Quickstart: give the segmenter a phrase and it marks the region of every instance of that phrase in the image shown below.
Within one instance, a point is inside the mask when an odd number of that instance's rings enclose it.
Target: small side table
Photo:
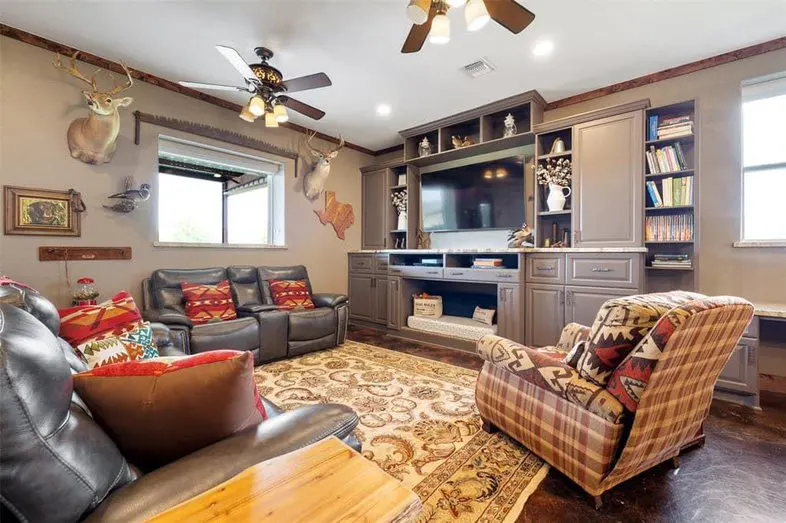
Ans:
[[[206,522],[287,522],[329,523],[354,521],[393,522],[414,522],[423,507],[416,494],[333,436],[304,448],[253,466],[227,481],[149,520],[158,523],[187,522],[191,523]]]

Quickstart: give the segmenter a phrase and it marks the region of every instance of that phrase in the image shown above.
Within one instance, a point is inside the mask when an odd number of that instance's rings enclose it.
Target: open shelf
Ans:
[[[538,160],[547,159],[559,158],[569,156],[572,154],[572,150],[566,150],[566,151],[558,153],[552,153],[539,156],[538,155]]]
[[[693,210],[695,206],[691,205],[680,205],[678,206],[671,206],[649,207],[645,207],[645,211],[649,212],[650,211],[666,211]]]
[[[646,240],[644,244],[693,244],[695,240]]]
[[[538,216],[554,216],[570,214],[572,213],[572,209],[563,209],[565,210],[553,211],[542,211],[538,212]]]
[[[690,176],[694,174],[694,169],[685,169],[685,170],[666,172],[662,173],[650,174],[646,174],[644,178],[650,179],[654,179],[666,177],[681,177]]]
[[[418,158],[414,158],[408,161],[409,164],[420,167],[456,160],[463,159],[482,154],[495,152],[504,150],[533,144],[535,139],[534,134],[530,133],[523,133],[509,137],[492,140],[457,149],[453,149]]]
[[[399,184],[401,185],[397,185],[390,187],[390,189],[391,191],[396,190],[406,189],[408,185],[404,184]]]
[[[648,270],[655,270],[676,271],[693,271],[693,267],[664,267],[646,266],[645,268]]]

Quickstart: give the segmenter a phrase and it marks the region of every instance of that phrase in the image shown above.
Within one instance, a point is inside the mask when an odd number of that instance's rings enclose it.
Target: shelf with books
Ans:
[[[648,270],[660,270],[681,271],[694,271],[693,267],[672,267],[652,266],[646,266],[645,268]]]
[[[647,179],[657,179],[670,176],[675,178],[682,177],[692,176],[694,174],[695,170],[691,168],[682,170],[665,172],[652,174],[646,174],[645,177]]]
[[[655,245],[660,244],[690,244],[690,245],[694,244],[694,240],[646,240],[644,244],[651,244]]]
[[[645,207],[645,212],[656,211],[685,211],[694,209],[694,205],[673,205],[669,206],[649,207]]]
[[[666,144],[676,142],[693,142],[695,134],[689,134],[678,136],[661,138],[650,140],[644,141],[646,146],[653,145]]]

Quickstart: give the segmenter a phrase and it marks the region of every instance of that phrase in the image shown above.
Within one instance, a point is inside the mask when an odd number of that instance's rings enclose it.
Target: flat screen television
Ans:
[[[428,231],[448,231],[513,228],[521,226],[525,218],[524,157],[512,157],[503,159],[460,167],[431,173],[424,173],[421,177],[423,230]]]

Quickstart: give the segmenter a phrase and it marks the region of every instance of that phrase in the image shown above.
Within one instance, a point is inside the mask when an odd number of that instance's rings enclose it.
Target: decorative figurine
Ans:
[[[430,234],[418,228],[417,231],[417,241],[418,249],[431,249],[431,238]]]
[[[424,137],[422,141],[420,142],[419,147],[419,156],[424,157],[432,154],[432,150],[431,145],[427,137]]]
[[[510,232],[508,236],[508,247],[511,248],[530,247],[535,245],[532,243],[533,237],[533,231],[525,222],[521,227]]]
[[[138,202],[149,200],[151,195],[151,186],[148,184],[141,184],[137,190],[132,177],[126,177],[124,184],[124,191],[110,195],[106,198],[118,200],[111,205],[103,205],[104,208],[120,213],[129,213],[134,211],[137,207]]]
[[[96,299],[99,295],[94,284],[94,280],[90,278],[85,277],[77,280],[77,285],[74,287],[72,297],[72,306],[96,305],[97,301]]]
[[[552,145],[550,152],[550,154],[555,154],[564,153],[566,149],[565,150],[565,145],[564,141],[560,138],[556,138]]]
[[[511,113],[508,113],[504,120],[504,128],[503,137],[507,138],[513,136],[517,134],[517,128],[514,117]]]
[[[473,141],[471,137],[467,136],[463,138],[455,135],[451,137],[453,146],[456,149],[465,147],[473,145]]]

